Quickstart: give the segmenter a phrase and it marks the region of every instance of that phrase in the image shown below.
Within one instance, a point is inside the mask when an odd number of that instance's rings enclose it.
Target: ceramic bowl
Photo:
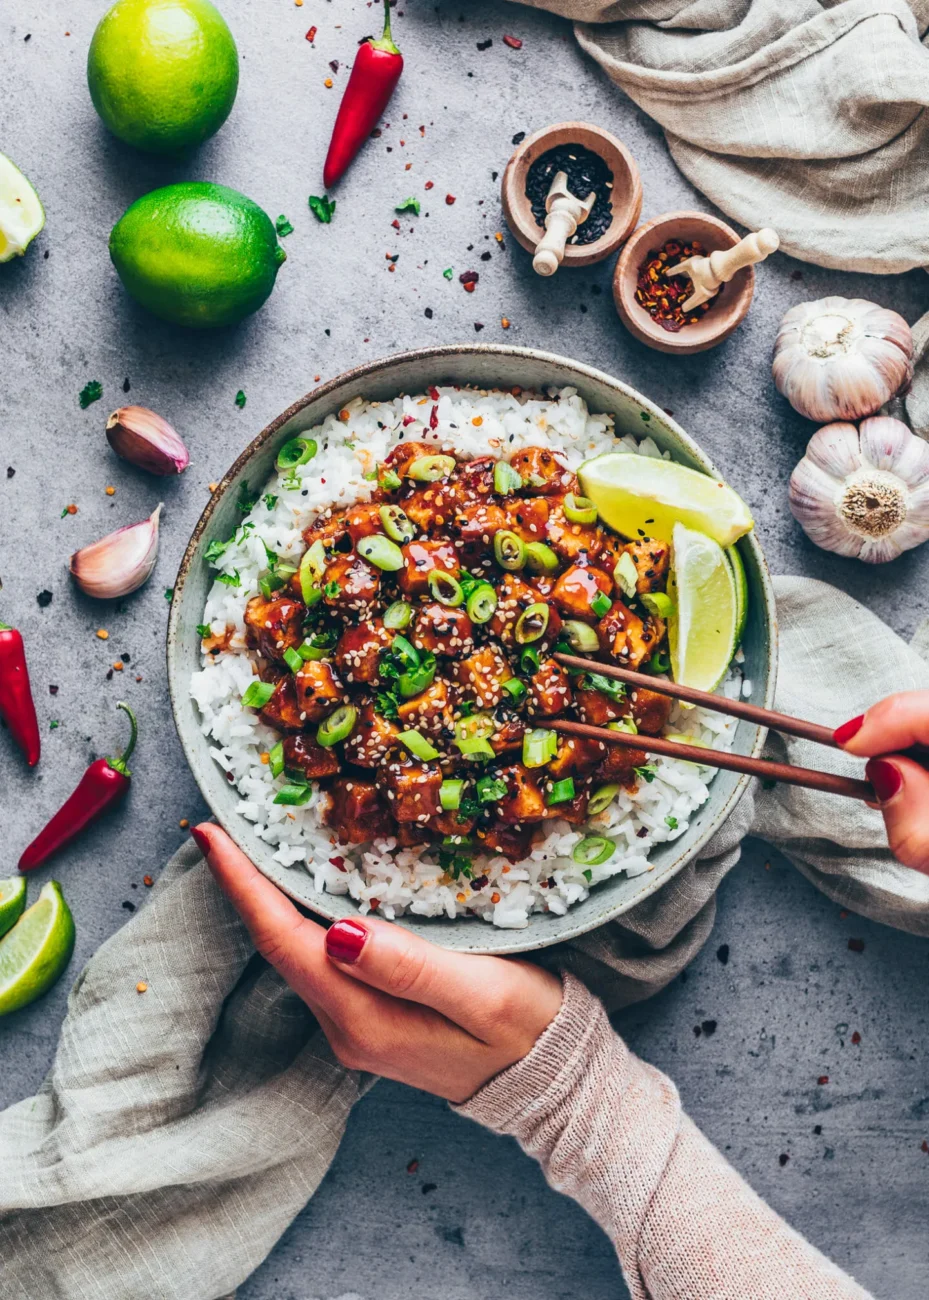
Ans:
[[[645,430],[679,462],[719,477],[717,470],[692,439],[651,401],[609,375],[558,356],[516,347],[467,345],[430,348],[394,356],[358,367],[310,392],[281,414],[248,446],[219,484],[192,535],[174,585],[167,640],[168,674],[174,714],[182,746],[203,794],[216,819],[254,863],[288,895],[329,921],[357,913],[351,899],[316,891],[311,876],[300,866],[285,867],[274,861],[274,849],[257,838],[251,824],[237,810],[239,797],[211,756],[189,688],[191,675],[200,669],[200,622],[212,577],[202,554],[210,537],[230,535],[238,524],[237,492],[243,480],[256,485],[271,477],[278,448],[359,396],[378,400],[444,383],[506,388],[576,387],[593,411],[613,414],[618,433],[642,435]],[[731,814],[750,779],[722,771],[713,779],[709,797],[682,838],[652,851],[653,870],[634,878],[616,877],[604,883],[562,917],[539,913],[521,930],[500,929],[477,919],[425,919],[406,915],[399,922],[450,948],[485,953],[527,952],[574,937],[610,921],[646,899],[681,870]],[[750,588],[749,618],[744,639],[746,677],[752,682],[752,701],[772,706],[776,667],[775,603],[762,551],[753,534],[739,541]],[[734,749],[743,754],[759,755],[765,735],[759,728],[740,722]]]

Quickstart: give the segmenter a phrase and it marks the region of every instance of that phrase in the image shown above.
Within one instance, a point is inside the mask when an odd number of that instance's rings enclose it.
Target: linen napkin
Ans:
[[[74,985],[54,1062],[40,1092],[0,1113],[0,1295],[9,1300],[218,1300],[253,1272],[318,1186],[337,1149],[350,1109],[374,1079],[341,1068],[308,1010],[252,950],[247,934],[191,841],[167,865],[146,906],[96,953]],[[663,988],[697,952],[713,928],[716,887],[738,860],[740,840],[747,832],[765,837],[836,903],[914,933],[929,934],[929,877],[897,866],[887,851],[880,816],[864,806],[796,788],[755,786],[702,856],[648,901],[595,933],[539,955],[546,965],[573,970],[612,1009],[643,999]],[[848,596],[812,579],[775,579],[782,641],[777,708],[834,726],[891,691],[929,687],[929,666],[919,653]],[[792,738],[771,738],[769,756],[858,775],[861,762]],[[135,991],[139,978],[149,983],[144,998]]]

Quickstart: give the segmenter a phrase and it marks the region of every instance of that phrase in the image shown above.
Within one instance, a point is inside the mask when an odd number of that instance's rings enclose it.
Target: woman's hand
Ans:
[[[834,738],[848,753],[869,757],[865,774],[874,786],[886,825],[891,850],[901,863],[929,875],[929,771],[911,759],[900,756],[901,751],[919,743],[929,748],[929,691],[913,691],[892,695],[837,729]]]
[[[457,1102],[469,1099],[486,1081],[527,1054],[561,1007],[562,993],[559,979],[540,968],[518,961],[454,953],[429,943],[401,927],[368,916],[342,920],[327,929],[307,918],[241,853],[220,827],[204,822],[192,832],[215,877],[246,924],[259,952],[270,962],[314,1012],[339,1060],[349,1068],[381,1074]]]

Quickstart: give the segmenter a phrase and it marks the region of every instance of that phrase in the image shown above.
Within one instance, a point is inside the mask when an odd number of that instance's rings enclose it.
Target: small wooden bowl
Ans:
[[[628,149],[615,137],[598,127],[580,122],[564,122],[541,130],[526,138],[510,158],[503,175],[501,190],[502,205],[507,223],[520,245],[530,253],[534,252],[544,233],[534,218],[526,190],[528,170],[538,157],[559,145],[576,143],[601,156],[613,175],[611,224],[602,236],[589,244],[567,245],[562,265],[577,267],[590,265],[608,257],[626,240],[638,221],[642,203],[642,188],[638,168]]]
[[[750,266],[739,270],[730,282],[724,285],[707,313],[695,323],[685,326],[678,332],[667,332],[634,298],[640,268],[651,250],[658,250],[670,239],[686,242],[700,240],[708,254],[733,247],[741,237],[724,222],[713,216],[695,211],[681,211],[660,216],[642,225],[628,240],[617,262],[613,280],[613,294],[616,308],[624,324],[638,340],[659,351],[685,355],[710,349],[731,335],[747,314],[753,296],[755,280],[754,268]]]

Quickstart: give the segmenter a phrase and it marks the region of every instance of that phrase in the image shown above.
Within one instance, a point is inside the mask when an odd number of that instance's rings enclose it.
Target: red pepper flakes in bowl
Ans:
[[[685,311],[682,304],[693,292],[692,280],[686,275],[666,277],[664,273],[667,266],[672,266],[687,258],[707,255],[705,248],[700,241],[685,242],[678,240],[668,240],[660,250],[650,250],[638,273],[635,299],[661,327],[670,332],[678,332],[684,327],[698,322],[711,308],[716,296],[692,309]]]

